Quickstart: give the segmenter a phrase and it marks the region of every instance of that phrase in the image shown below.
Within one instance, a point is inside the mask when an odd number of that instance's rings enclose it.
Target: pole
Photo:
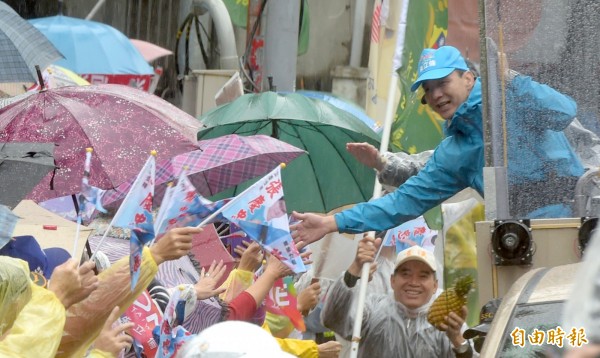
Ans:
[[[358,301],[352,337],[350,356],[352,358],[357,358],[358,350],[362,325],[362,320],[371,264],[369,263],[364,263],[362,268],[360,281]],[[386,113],[384,125],[382,133],[382,138],[380,146],[380,152],[387,151],[395,109],[393,100],[388,100],[386,109]],[[388,94],[388,99],[394,99],[399,79],[394,70],[390,83]],[[374,188],[373,198],[375,199],[381,197],[381,185],[377,179]],[[369,235],[374,235],[374,232],[370,232]]]
[[[388,151],[389,139],[394,116],[394,99],[398,90],[399,76],[396,71],[401,65],[402,54],[404,46],[404,40],[406,32],[406,22],[408,11],[409,0],[404,0],[402,4],[400,19],[398,26],[397,40],[391,76],[388,93],[388,99],[382,133],[382,140],[380,144],[380,152]],[[371,263],[365,263],[362,268],[358,300],[351,345],[350,358],[356,358],[358,354],[358,350],[362,325],[362,321],[370,269]],[[381,196],[381,188],[376,181],[373,197],[377,198]],[[375,235],[371,231],[368,235]]]
[[[85,20],[91,20],[96,14],[100,8],[105,2],[105,0],[98,0],[97,2],[89,13],[85,18]]]

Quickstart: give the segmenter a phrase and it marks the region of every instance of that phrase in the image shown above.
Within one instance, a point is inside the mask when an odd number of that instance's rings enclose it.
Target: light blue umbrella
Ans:
[[[334,106],[347,112],[348,112],[361,120],[375,132],[380,133],[382,129],[382,124],[368,116],[360,106],[350,101],[327,92],[304,90],[299,90],[295,93],[301,94],[307,97],[319,99],[329,103]]]
[[[55,64],[69,69],[78,74],[154,74],[153,68],[146,62],[141,54],[124,34],[109,25],[93,21],[59,15],[55,16],[28,20],[31,24],[47,37],[64,56],[64,60],[57,61]]]

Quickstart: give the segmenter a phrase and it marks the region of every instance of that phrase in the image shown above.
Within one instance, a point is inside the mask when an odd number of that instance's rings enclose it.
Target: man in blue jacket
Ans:
[[[352,208],[331,216],[322,216],[312,213],[294,213],[295,218],[303,221],[291,227],[293,236],[296,242],[310,243],[320,239],[328,233],[337,231],[351,233],[386,230],[418,216],[468,187],[475,189],[483,196],[483,174],[484,158],[481,83],[470,71],[459,51],[452,46],[444,46],[436,50],[425,48],[420,57],[417,79],[410,89],[415,92],[422,85],[424,90],[424,101],[445,120],[445,138],[434,151],[424,168],[391,193],[373,201],[358,204]],[[507,87],[507,102],[515,105],[507,121],[511,143],[520,136],[537,135],[549,137],[548,146],[544,148],[525,148],[525,141],[509,147],[509,160],[515,160],[516,166],[509,168],[509,184],[512,178],[535,176],[542,172],[541,168],[547,169],[550,156],[569,165],[561,172],[551,169],[553,176],[579,177],[583,172],[583,168],[571,150],[561,151],[562,146],[553,147],[557,142],[550,132],[539,128],[562,130],[576,115],[576,105],[574,101],[547,86],[536,83],[526,76],[514,76]],[[540,161],[540,168],[535,168],[534,160]],[[550,151],[550,153],[541,153],[541,149]],[[521,115],[519,111],[525,111],[527,115]],[[516,113],[523,119],[518,121]]]

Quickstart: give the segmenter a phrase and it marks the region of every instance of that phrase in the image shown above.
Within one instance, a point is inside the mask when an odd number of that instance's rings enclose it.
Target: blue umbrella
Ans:
[[[153,68],[144,60],[141,54],[124,34],[109,25],[92,21],[59,15],[55,16],[28,20],[31,24],[47,37],[64,56],[64,60],[57,61],[55,64],[69,69],[79,74],[154,74]]]
[[[348,112],[358,118],[377,133],[380,133],[382,129],[381,123],[379,123],[367,115],[361,107],[350,101],[326,92],[303,90],[299,90],[295,92],[307,97],[319,99],[329,103],[334,106],[347,112]]]

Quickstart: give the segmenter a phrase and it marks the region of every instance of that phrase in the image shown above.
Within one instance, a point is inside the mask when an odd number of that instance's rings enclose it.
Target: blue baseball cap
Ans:
[[[444,78],[450,74],[455,70],[467,70],[469,69],[459,50],[451,46],[443,46],[437,49],[425,49],[422,51],[418,66],[418,77],[411,87],[412,92],[416,91],[423,82],[428,80]]]
[[[50,278],[55,267],[60,265],[70,259],[71,255],[64,249],[56,247],[42,250],[36,239],[32,236],[18,236],[9,241],[0,251],[0,255],[8,256],[26,261],[29,265],[31,272],[41,274],[46,278]]]

